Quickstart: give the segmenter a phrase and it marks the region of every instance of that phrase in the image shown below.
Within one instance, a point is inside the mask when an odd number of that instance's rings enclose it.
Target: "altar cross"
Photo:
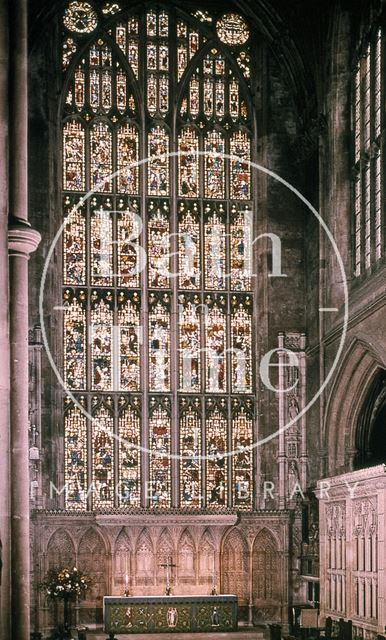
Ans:
[[[171,595],[171,586],[170,584],[171,574],[170,570],[178,565],[172,562],[172,560],[171,556],[168,556],[166,562],[160,564],[160,566],[166,569],[166,595]]]

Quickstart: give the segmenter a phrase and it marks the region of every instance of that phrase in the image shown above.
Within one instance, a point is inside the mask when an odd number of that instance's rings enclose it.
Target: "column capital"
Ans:
[[[31,228],[31,227],[28,223],[18,222],[9,226],[8,231],[8,244],[9,256],[14,257],[22,257],[29,259],[30,254],[36,250],[41,240],[41,236],[39,232]]]

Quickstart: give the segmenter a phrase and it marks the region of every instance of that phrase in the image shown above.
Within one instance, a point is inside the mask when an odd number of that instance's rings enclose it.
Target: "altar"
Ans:
[[[104,624],[106,632],[116,634],[178,632],[223,632],[237,630],[237,596],[228,594],[229,595],[197,596],[178,596],[170,595],[141,597],[135,596],[124,597],[104,596]]]

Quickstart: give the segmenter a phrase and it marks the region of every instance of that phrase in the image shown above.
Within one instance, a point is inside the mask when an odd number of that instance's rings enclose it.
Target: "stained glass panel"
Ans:
[[[168,294],[164,294],[161,300],[151,293],[150,298],[149,327],[149,386],[150,390],[159,392],[168,391],[170,387],[170,310],[169,305],[170,303]]]
[[[218,198],[223,199],[225,195],[225,163],[223,155],[225,151],[224,142],[224,138],[221,132],[217,131],[213,131],[208,133],[205,139],[205,197],[210,198]]]
[[[159,111],[161,115],[165,115],[168,111],[169,107],[169,81],[168,76],[164,75],[160,75],[158,82],[158,105]]]
[[[140,342],[141,338],[140,329],[140,300],[138,292],[130,295],[127,292],[121,291],[118,294],[118,313],[119,335],[120,373],[119,388],[123,391],[140,391]]]
[[[92,474],[93,490],[93,509],[114,507],[114,449],[113,426],[113,417],[111,412],[111,408],[102,405],[93,409],[92,432],[92,466],[93,470]],[[97,405],[100,398],[93,398],[93,404]]]
[[[139,287],[140,283],[140,276],[142,261],[145,257],[141,251],[139,240],[142,224],[138,214],[138,203],[135,202],[131,204],[137,205],[129,210],[123,211],[117,220],[118,240],[118,286]]]
[[[230,182],[230,197],[237,200],[250,198],[250,181],[251,177],[250,166],[250,141],[247,134],[240,131],[233,134],[230,140],[231,169]]]
[[[158,126],[151,129],[148,138],[148,156],[150,159],[148,165],[148,191],[149,195],[158,196],[164,196],[169,194],[169,160],[168,156],[169,150],[169,135],[163,127]]]
[[[241,51],[237,57],[237,62],[245,78],[248,80],[250,79],[250,56],[248,52],[246,51]]]
[[[111,292],[108,291],[100,294],[93,290],[91,297],[91,311],[90,318],[91,322],[90,331],[91,359],[92,380],[91,385],[93,390],[108,391],[112,389],[113,371],[112,367],[113,361],[113,298]]]
[[[206,444],[207,466],[206,493],[208,506],[225,506],[227,503],[227,467],[228,459],[224,455],[227,450],[227,425],[226,404],[224,399],[218,406],[211,401],[207,401],[206,430]]]
[[[182,197],[197,197],[199,194],[199,144],[197,134],[193,128],[187,127],[182,130],[178,138],[179,150],[178,162],[179,180],[179,195]]]
[[[63,253],[63,261],[64,283],[67,285],[85,285],[86,281],[86,251],[85,228],[85,219],[83,210],[81,206],[73,207],[69,206],[69,198],[65,198],[65,202],[64,206],[65,210],[68,208],[67,217],[64,228]]]
[[[112,83],[111,72],[106,70],[102,74],[102,100],[101,100],[103,111],[107,112],[111,109],[112,105]]]
[[[231,46],[238,46],[243,44],[249,39],[249,29],[243,17],[235,13],[225,13],[217,23],[217,33],[220,40],[224,43]]]
[[[232,390],[236,393],[252,393],[252,301],[249,295],[240,299],[235,296],[232,296],[231,304],[232,308],[231,323],[231,346]]]
[[[118,110],[121,114],[125,112],[126,108],[127,97],[126,76],[124,72],[120,69],[117,73],[116,78],[116,102]]]
[[[180,415],[179,419],[180,431],[180,494],[181,506],[200,507],[202,502],[201,495],[201,421],[199,412],[200,404],[199,397],[191,401],[183,398],[180,402]]]
[[[200,297],[196,295],[191,296],[184,294],[180,294],[179,299],[179,375],[180,381],[179,385],[181,390],[187,392],[195,392],[200,391],[201,382],[200,367],[201,339],[200,315],[199,311],[202,307]]]
[[[107,206],[108,202],[102,205],[92,213],[90,222],[91,244],[91,284],[108,286],[112,284],[113,265],[112,238],[112,223],[111,214]]]
[[[149,286],[156,288],[166,288],[169,286],[170,254],[170,234],[169,207],[167,201],[159,205],[152,201],[149,203],[148,222],[148,250],[149,262],[148,266]]]
[[[69,30],[78,33],[91,33],[97,26],[98,21],[97,19],[97,15],[90,3],[75,0],[77,1],[70,2],[64,13],[63,22],[65,27]]]
[[[226,243],[225,212],[221,204],[219,210],[212,213],[211,205],[207,205],[205,211],[205,228],[204,232],[205,252],[205,285],[207,289],[225,289],[226,285],[225,277],[226,273]]]
[[[180,80],[186,68],[188,59],[188,52],[187,45],[185,44],[179,44],[177,50],[177,77],[178,81]]]
[[[63,130],[63,189],[71,191],[83,191],[85,188],[85,134],[83,126],[80,122],[73,120],[65,123]]]
[[[117,182],[117,188],[119,193],[134,194],[138,193],[139,186],[138,181],[139,170],[137,165],[139,157],[139,145],[138,132],[136,128],[125,123],[118,128],[117,139],[117,167],[118,171]]]
[[[90,169],[91,181],[90,188],[100,192],[112,192],[112,182],[109,178],[112,173],[112,135],[109,126],[101,121],[91,126],[90,139]]]
[[[116,32],[116,42],[118,46],[125,55],[126,53],[126,28],[124,24],[120,23],[116,25],[115,34]]]
[[[200,287],[200,229],[199,212],[197,203],[188,206],[184,203],[180,203],[179,210],[179,229],[178,233],[179,245],[178,253],[179,259],[179,266],[178,270],[179,276],[179,286],[183,289],[196,289]]]
[[[86,298],[87,300],[86,292],[82,290],[75,292],[71,289],[65,289],[63,306],[64,308],[64,380],[65,384],[69,389],[80,390],[86,390]]]
[[[100,72],[96,70],[92,70],[90,73],[89,97],[90,105],[91,109],[95,112],[99,109],[100,103]]]
[[[222,295],[218,298],[207,296],[205,302],[207,306],[205,310],[205,333],[206,339],[205,362],[206,392],[225,392],[227,388],[227,381],[226,383],[227,371],[226,352],[227,348],[226,329],[226,299]]]
[[[240,509],[251,509],[253,500],[253,449],[251,448],[253,443],[253,413],[250,401],[245,405],[239,405],[235,400],[232,405],[233,416],[232,423],[232,454],[233,496],[233,504]]]
[[[239,84],[238,80],[233,79],[229,85],[229,113],[233,121],[239,118],[240,105],[239,104],[240,100],[239,95]]]
[[[65,459],[65,465],[64,469],[65,477],[65,508],[72,510],[87,510],[87,425],[85,416],[78,407],[74,406],[69,397],[65,402],[64,431]]]
[[[225,86],[223,80],[220,80],[215,83],[215,111],[217,118],[222,119],[225,115]]]
[[[203,107],[204,113],[207,118],[211,118],[213,115],[213,109],[214,105],[213,101],[214,83],[211,78],[204,81],[203,102]]]
[[[150,502],[152,508],[165,507],[170,507],[170,475],[171,471],[170,466],[170,403],[168,399],[164,398],[161,404],[155,397],[150,400],[150,417],[149,421],[150,439],[150,447],[151,452],[150,457]]]
[[[138,40],[131,38],[128,41],[128,61],[133,71],[134,76],[138,79],[139,63]]]
[[[190,115],[194,118],[198,116],[200,110],[199,87],[199,82],[194,75],[190,81],[189,100],[189,107]]]
[[[67,68],[73,56],[77,49],[77,47],[73,38],[69,37],[64,41],[63,46],[63,52],[62,56],[63,62],[63,69]]]
[[[244,211],[233,205],[231,211],[231,231],[230,235],[231,263],[231,288],[234,290],[251,290],[251,276],[253,272],[252,258],[253,236],[253,214],[246,204]]]
[[[141,493],[140,482],[141,459],[140,442],[141,425],[140,416],[140,404],[139,399],[133,399],[132,403],[128,404],[124,397],[120,397],[119,418],[118,422],[119,428],[119,501],[120,505],[137,507],[140,506],[140,497]]]

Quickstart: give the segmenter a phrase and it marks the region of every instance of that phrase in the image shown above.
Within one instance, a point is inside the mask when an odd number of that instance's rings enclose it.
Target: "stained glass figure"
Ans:
[[[208,507],[215,506],[225,506],[227,503],[227,473],[228,459],[223,455],[228,451],[227,442],[227,417],[225,400],[222,400],[217,403],[210,401],[207,402],[206,413],[206,453],[207,457],[206,484],[206,499]]]
[[[103,405],[98,406],[99,398],[93,398],[93,418],[91,427],[92,435],[92,478],[93,488],[92,501],[94,509],[112,508],[114,504],[114,449],[113,426],[113,418],[110,406]]]
[[[78,33],[90,33],[96,29],[98,22],[97,15],[90,3],[75,0],[69,3],[69,4],[64,13],[63,22],[65,27],[70,31]]]
[[[63,46],[63,52],[62,57],[63,63],[63,67],[65,70],[68,66],[74,54],[77,50],[77,47],[75,42],[73,38],[69,37],[64,41]]]
[[[238,14],[229,12],[223,15],[218,21],[216,26],[218,38],[225,44],[232,46],[239,46],[244,44],[249,39],[249,29],[243,17]]]
[[[77,390],[86,390],[86,304],[87,296],[84,290],[75,291],[71,289],[65,289],[63,296],[64,318],[63,336],[64,344],[64,382],[68,389]]]
[[[148,138],[148,155],[149,159],[148,168],[148,194],[154,196],[165,196],[169,194],[169,135],[163,127],[157,126],[150,130]]]
[[[250,141],[246,133],[239,131],[232,135],[230,142],[230,154],[232,157],[230,165],[230,199],[241,200],[250,198],[250,183],[251,179],[250,162]]]
[[[178,82],[181,78],[187,66],[188,58],[188,51],[187,44],[183,43],[179,43],[177,50],[177,76]]]
[[[111,110],[112,104],[112,86],[111,71],[104,71],[102,74],[102,97],[101,104],[104,111],[107,112]]]
[[[215,113],[218,119],[222,119],[225,115],[225,86],[223,80],[218,80],[215,84],[215,100],[214,104],[215,108]]]
[[[240,51],[236,59],[239,66],[245,78],[248,80],[250,79],[250,56],[248,52],[246,51]]]
[[[157,15],[154,11],[150,11],[147,15],[147,35],[151,37],[155,37],[158,35],[157,32]]]
[[[112,232],[112,220],[110,211],[111,205],[108,201],[93,211],[90,221],[91,261],[91,284],[108,286],[112,284],[113,269]]]
[[[156,391],[161,392],[168,391],[170,387],[170,303],[168,294],[165,294],[160,298],[151,293],[149,303],[150,308],[149,315],[149,387],[151,391]]]
[[[72,120],[65,123],[63,130],[63,189],[70,191],[84,191],[85,187],[85,132],[82,124],[76,120]]]
[[[65,508],[71,510],[77,511],[87,510],[87,422],[84,414],[69,398],[65,398],[64,433],[65,461],[64,469],[65,477]],[[84,401],[81,397],[80,402]]]
[[[150,457],[150,506],[153,508],[169,507],[171,498],[170,493],[170,476],[171,472],[170,463],[170,401],[165,397],[161,403],[157,398],[151,398],[150,403],[150,409],[149,428],[150,438],[149,447],[151,452]]]
[[[187,127],[181,130],[178,140],[179,148],[178,164],[179,176],[179,196],[191,198],[199,196],[199,144],[197,134],[193,128]]]
[[[200,401],[198,397],[191,400],[184,398],[180,400],[180,414],[179,418],[180,432],[180,498],[181,506],[198,507],[202,506],[201,489],[201,420],[199,411],[200,407]]]
[[[127,98],[126,75],[120,68],[116,76],[116,102],[118,111],[122,114],[126,111]]]
[[[199,47],[199,36],[198,32],[194,31],[190,31],[188,40],[189,44],[189,59],[191,59],[198,53]]]
[[[253,502],[253,451],[252,447],[253,443],[253,414],[251,401],[241,404],[236,401],[232,401],[232,452],[233,504],[239,509],[251,509]]]
[[[205,79],[204,83],[203,98],[203,107],[204,113],[207,118],[211,118],[213,114],[214,108],[213,94],[214,92],[214,82],[210,77],[209,79]]]
[[[240,107],[239,84],[238,80],[234,79],[229,83],[229,113],[232,119],[236,121],[239,117]]]
[[[140,506],[141,489],[140,484],[141,456],[140,443],[141,424],[140,415],[140,402],[138,398],[134,398],[130,403],[126,401],[125,397],[120,397],[119,402],[118,435],[119,445],[119,504],[122,506],[131,506],[136,507]]]
[[[198,116],[200,109],[200,102],[199,83],[196,77],[194,75],[190,81],[189,102],[189,109],[190,115],[194,118]]]
[[[150,74],[148,78],[147,91],[147,107],[150,115],[154,116],[157,110],[157,79],[155,74]]]
[[[169,17],[167,13],[168,12],[162,11],[159,15],[159,19],[158,36],[167,38],[169,34]]]
[[[236,393],[252,393],[252,301],[249,295],[241,299],[236,296],[232,296],[231,303],[232,310],[231,321],[231,350],[232,390]]]
[[[224,296],[214,297],[208,295],[205,301],[206,306],[205,311],[205,384],[207,392],[226,392],[227,388],[227,365],[226,354],[227,348],[226,325],[226,300]]]
[[[182,202],[179,207],[179,220],[178,235],[179,245],[178,249],[179,265],[178,271],[179,275],[179,285],[181,289],[196,289],[200,287],[200,245],[200,224],[198,203],[193,203],[188,205]]]
[[[134,75],[138,80],[139,64],[139,55],[138,40],[130,37],[128,41],[128,61],[132,69]]]
[[[204,247],[205,255],[205,287],[212,290],[225,289],[226,285],[226,240],[225,211],[221,204],[217,210],[212,211],[212,207],[208,204],[205,209]]]
[[[118,311],[120,372],[119,386],[120,390],[134,392],[140,390],[140,341],[141,337],[140,330],[140,299],[138,293],[130,294],[125,291],[118,292]]]
[[[152,42],[150,42],[147,46],[147,69],[149,70],[156,71],[158,67],[157,62],[158,62],[157,49],[157,45]]]
[[[132,206],[130,210],[123,210],[117,219],[118,251],[118,285],[128,287],[140,287],[140,273],[146,257],[141,250],[139,242],[139,237],[141,232],[142,224],[138,215],[138,203],[132,203],[137,206]],[[124,209],[124,203],[118,207]]]
[[[139,172],[137,164],[139,157],[139,145],[138,132],[136,128],[127,124],[123,124],[118,128],[117,139],[117,166],[118,170],[117,183],[117,188],[118,192],[132,195],[138,193],[139,185],[138,176]]]
[[[66,197],[64,207],[67,212],[67,217],[64,229],[63,250],[63,263],[64,283],[67,285],[86,285],[86,251],[85,228],[85,220],[83,207],[73,207],[69,206],[70,202],[68,197]]]
[[[109,126],[103,122],[98,122],[92,125],[90,135],[90,162],[91,188],[100,192],[112,192],[112,181],[110,177],[112,173],[112,135]]]
[[[169,207],[167,202],[161,203],[150,201],[148,214],[149,218],[148,227],[148,250],[149,262],[148,266],[149,282],[149,286],[155,288],[167,288],[169,285],[170,261],[170,236]]]
[[[91,321],[89,340],[91,348],[91,364],[92,378],[91,385],[93,390],[108,391],[112,390],[113,374],[113,333],[113,297],[110,291],[100,293],[94,290],[91,295],[91,304],[90,323]]]
[[[116,42],[118,46],[124,54],[125,56],[126,54],[126,27],[124,24],[120,23],[116,26],[115,32],[116,36]]]
[[[200,308],[202,308],[200,296],[196,295],[180,294],[179,300],[179,385],[181,390],[185,392],[200,392],[201,382],[200,362],[201,344]]]
[[[164,116],[168,112],[169,106],[169,80],[167,75],[160,75],[158,81],[158,106],[160,114]]]
[[[232,205],[231,212],[231,231],[230,235],[231,265],[231,288],[234,290],[244,290],[249,291],[251,288],[251,278],[253,271],[252,257],[253,237],[253,215],[247,204],[243,210],[236,207],[236,205]]]
[[[224,140],[222,133],[216,130],[208,133],[205,139],[205,198],[216,198],[223,199],[225,195],[225,161],[223,155],[225,151]]]

